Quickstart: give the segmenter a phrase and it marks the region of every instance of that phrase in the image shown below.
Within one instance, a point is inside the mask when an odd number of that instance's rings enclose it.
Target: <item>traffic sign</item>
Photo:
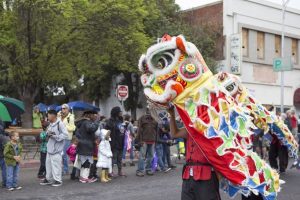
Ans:
[[[283,58],[277,58],[273,59],[273,70],[277,72],[280,71],[291,71],[293,67],[293,65],[291,57],[287,57]]]
[[[128,86],[126,85],[118,85],[117,90],[117,96],[120,101],[125,101],[128,97],[129,93]]]

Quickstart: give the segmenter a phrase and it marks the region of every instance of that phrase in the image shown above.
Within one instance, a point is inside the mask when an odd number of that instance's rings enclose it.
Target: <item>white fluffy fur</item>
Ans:
[[[144,73],[146,72],[144,72],[143,61],[145,60],[146,56],[145,54],[142,54],[139,60],[138,66],[140,71]]]
[[[165,88],[165,90],[163,94],[156,94],[153,90],[149,88],[145,88],[144,91],[145,95],[150,99],[155,102],[164,103],[166,103],[173,99],[178,95],[176,91],[171,88],[172,85],[176,84],[176,82],[172,80],[170,80],[167,84]]]

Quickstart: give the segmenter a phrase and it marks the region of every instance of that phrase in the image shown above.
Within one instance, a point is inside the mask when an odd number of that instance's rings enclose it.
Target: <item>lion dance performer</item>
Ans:
[[[245,92],[238,91],[237,95],[226,86],[230,81],[230,76],[220,75],[213,76],[195,45],[185,40],[183,36],[172,37],[166,34],[158,44],[154,45],[148,49],[146,54],[141,56],[139,63],[139,68],[142,73],[141,80],[144,87],[144,92],[151,105],[155,107],[168,109],[171,115],[171,127],[174,137],[185,137],[187,141],[186,164],[183,170],[182,200],[204,200],[208,199],[215,200],[220,199],[218,187],[220,179],[222,188],[230,197],[234,197],[238,192],[246,196],[251,194],[260,195],[266,200],[275,200],[280,189],[280,181],[278,173],[273,169],[252,150],[252,144],[251,140],[252,130],[258,127],[267,130],[271,128],[275,130],[278,138],[296,155],[297,151],[297,143],[290,133],[281,122],[268,113],[263,106]],[[175,123],[175,115],[172,107],[175,107],[185,126],[185,129],[177,129]]]

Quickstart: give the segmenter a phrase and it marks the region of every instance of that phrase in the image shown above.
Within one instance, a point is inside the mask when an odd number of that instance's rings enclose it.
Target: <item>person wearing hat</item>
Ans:
[[[63,160],[63,174],[69,174],[69,168],[68,163],[69,161],[68,156],[66,152],[69,147],[70,147],[74,131],[75,131],[76,127],[74,121],[74,116],[71,112],[70,114],[70,109],[68,104],[63,104],[61,107],[62,109],[60,113],[60,118],[66,127],[68,132],[68,137],[65,141],[64,145]]]
[[[113,164],[117,164],[118,168],[118,175],[121,176],[125,176],[125,175],[122,170],[122,159],[124,143],[125,135],[125,129],[123,123],[122,111],[120,107],[117,106],[111,109],[111,116],[106,125],[105,128],[106,129],[111,131],[111,147],[113,155]],[[111,175],[113,176],[113,172]]]
[[[68,138],[68,134],[67,130],[65,126],[57,116],[57,112],[54,110],[49,110],[48,113],[48,119],[50,123],[46,131],[47,137],[48,140],[46,150],[47,148],[46,163],[46,179],[42,182],[39,184],[44,185],[61,186],[62,184],[62,156],[64,145],[64,140]]]
[[[95,119],[95,115],[97,115],[97,111],[89,110],[84,112],[83,117],[75,123],[77,128],[76,135],[78,139],[77,152],[78,158],[81,165],[80,172],[80,182],[85,183],[89,183],[97,181],[97,179],[93,178],[89,178],[91,164],[93,164],[93,156],[95,145],[95,141],[96,137],[95,133],[97,130],[99,126]]]

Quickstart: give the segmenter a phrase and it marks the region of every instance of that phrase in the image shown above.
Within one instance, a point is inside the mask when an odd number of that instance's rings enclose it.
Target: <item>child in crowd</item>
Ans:
[[[74,165],[76,157],[77,151],[76,153],[77,149],[78,139],[75,137],[72,142],[72,143],[69,148],[68,148],[66,152],[70,159],[70,160],[73,164]],[[71,180],[75,180],[76,178],[76,174],[78,173],[76,173],[78,169],[77,168],[73,166],[71,175],[70,176]]]
[[[134,147],[134,141],[135,133],[133,125],[130,120],[131,119],[130,115],[124,115],[124,121],[123,125],[125,129],[125,133],[124,144],[123,153],[122,157],[123,161],[123,165],[125,168],[126,164],[125,162],[124,162],[126,158],[126,153],[129,152],[130,154],[130,166],[134,166],[133,160],[134,158],[134,150],[133,145]]]
[[[97,172],[97,165],[96,167],[98,160],[98,149],[99,143],[99,139],[97,136],[97,139],[95,141],[95,146],[93,154],[93,163],[90,168],[90,173],[89,178],[92,179],[98,179]]]
[[[6,186],[9,191],[18,190],[22,189],[22,187],[18,185],[19,167],[21,161],[22,147],[21,143],[19,141],[19,133],[17,132],[14,132],[10,133],[10,141],[5,145],[4,152],[4,157],[6,165],[6,171],[7,175]]]
[[[40,143],[41,141],[40,148],[40,167],[38,173],[38,178],[40,179],[44,179],[46,175],[46,164],[47,146],[47,135],[46,130],[49,124],[50,123],[43,123],[42,126],[43,126],[43,130],[40,134]]]
[[[111,150],[110,141],[111,140],[110,137],[111,132],[109,130],[103,129],[101,131],[101,141],[99,145],[98,154],[98,159],[97,166],[98,168],[102,168],[101,175],[101,182],[103,182],[105,183],[111,180],[108,176],[109,173],[112,173],[112,157],[113,155]]]
[[[9,137],[7,132],[5,132],[5,126],[3,122],[1,121],[1,117],[0,120],[0,169],[2,172],[2,184],[1,184],[3,188],[6,188],[6,166],[4,156],[4,148],[6,144],[9,140]]]

